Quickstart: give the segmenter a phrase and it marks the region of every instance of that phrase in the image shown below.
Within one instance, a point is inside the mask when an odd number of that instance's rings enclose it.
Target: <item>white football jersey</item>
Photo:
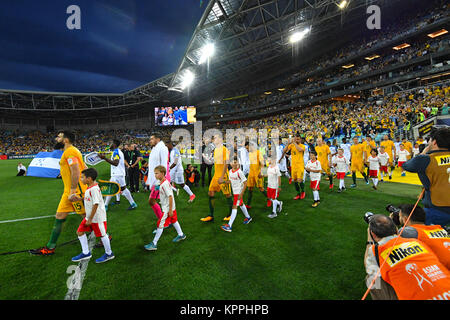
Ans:
[[[268,188],[274,189],[278,189],[279,188],[278,181],[278,177],[282,176],[281,175],[281,173],[280,169],[278,165],[276,165],[272,167],[270,165],[267,169],[268,183]]]
[[[322,170],[322,168],[319,160],[317,160],[314,162],[313,162],[310,160],[309,160],[305,168],[309,169],[310,170]],[[321,177],[321,172],[309,172],[311,182],[312,181],[319,181]]]
[[[398,153],[398,161],[402,162],[406,162],[407,160],[407,156],[411,155],[410,154],[406,149],[402,150],[399,150]]]
[[[378,157],[380,161],[380,165],[383,166],[387,166],[389,161],[389,157],[390,158],[388,153],[387,152],[381,153],[381,151],[378,155]]]
[[[169,213],[169,196],[172,196],[173,203],[172,204],[172,211],[176,210],[175,202],[173,194],[173,190],[168,180],[165,179],[160,185],[159,189],[161,209],[163,213]]]
[[[231,183],[232,191],[234,195],[242,193],[243,183],[248,180],[245,176],[245,175],[241,169],[235,170],[237,171],[231,170],[229,172],[229,178]]]
[[[379,170],[380,165],[380,161],[378,157],[378,156],[373,157],[372,155],[368,157],[369,165],[369,170]]]
[[[169,166],[170,168],[175,161],[176,163],[175,167],[170,170],[173,171],[183,171],[183,167],[182,163],[181,154],[177,147],[173,147],[171,151],[170,152],[170,161]]]
[[[124,155],[122,151],[118,148],[114,150],[112,156],[111,155],[111,160],[119,160],[119,162],[117,166],[111,165],[111,176],[124,176],[126,175],[125,168],[124,159]]]
[[[333,157],[333,164],[337,164],[336,168],[336,172],[346,172],[348,171],[349,161],[345,156],[339,157],[341,156],[337,156]]]
[[[95,185],[86,189],[84,196],[84,203],[86,214],[86,220],[88,220],[91,215],[93,206],[98,203],[98,206],[96,212],[92,221],[94,223],[102,223],[107,220],[106,217],[106,213],[105,206],[102,194],[98,184]]]

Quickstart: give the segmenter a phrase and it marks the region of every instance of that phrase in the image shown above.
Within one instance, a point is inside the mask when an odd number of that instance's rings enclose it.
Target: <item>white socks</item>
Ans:
[[[104,246],[105,252],[107,255],[111,255],[112,254],[110,242],[109,237],[107,234],[101,238],[101,240]]]
[[[134,200],[129,190],[127,189],[125,189],[122,193],[126,198],[129,202],[131,204],[135,203],[134,202]]]
[[[275,199],[271,199],[272,202],[273,212],[275,215],[277,212],[277,206],[279,205],[279,201]]]
[[[378,183],[378,179],[376,178],[372,178],[373,183],[375,187],[376,187]]]
[[[157,243],[159,240],[162,234],[164,229],[162,228],[157,228],[155,236],[153,242],[156,247]]]
[[[250,218],[250,217],[247,210],[246,206],[244,204],[241,206],[240,207],[246,218]]]
[[[345,188],[345,180],[343,179],[339,179],[339,189]]]
[[[319,192],[320,191],[313,191],[313,195],[314,201],[320,201]]]
[[[193,194],[193,193],[189,187],[188,185],[184,185],[183,189],[184,189],[189,196],[192,196]]]
[[[88,240],[86,234],[83,235],[78,237],[79,240],[81,244],[83,254],[89,254]]]
[[[228,223],[230,227],[231,227],[236,217],[237,213],[237,209],[232,209],[231,215],[230,219]]]
[[[112,196],[106,196],[105,203],[106,206],[108,206],[112,198]]]
[[[172,224],[176,231],[179,236],[182,236],[183,234],[180,224],[178,222],[178,221]]]
[[[120,200],[120,193],[116,194],[116,201],[119,202]]]

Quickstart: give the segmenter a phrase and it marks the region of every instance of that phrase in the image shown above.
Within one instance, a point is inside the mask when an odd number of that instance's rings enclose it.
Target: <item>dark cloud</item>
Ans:
[[[199,7],[199,1],[193,0],[95,1],[91,0],[75,1],[57,0],[19,1],[5,1],[0,12],[0,82],[0,87],[4,89],[29,90],[36,88],[49,91],[84,92],[123,92],[175,71],[179,63],[204,9]],[[81,8],[81,30],[67,30],[66,25],[67,14],[66,8],[74,3]]]

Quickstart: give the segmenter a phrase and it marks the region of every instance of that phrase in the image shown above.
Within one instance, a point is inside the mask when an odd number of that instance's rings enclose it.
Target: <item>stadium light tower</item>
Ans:
[[[195,75],[190,70],[186,70],[182,76],[181,81],[181,87],[183,90],[191,85],[195,79]]]
[[[201,56],[199,61],[198,64],[202,64],[206,62],[209,58],[213,56],[215,51],[215,47],[213,43],[209,43],[202,47],[201,52]]]
[[[307,28],[301,31],[298,31],[294,33],[290,36],[289,41],[291,43],[295,43],[303,39],[311,30],[311,28]]]

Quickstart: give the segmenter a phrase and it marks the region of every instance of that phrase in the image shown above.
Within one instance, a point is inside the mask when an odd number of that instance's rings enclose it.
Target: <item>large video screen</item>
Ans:
[[[181,106],[177,107],[155,107],[155,125],[160,126],[170,126],[187,125],[196,122],[196,107],[192,106]]]

